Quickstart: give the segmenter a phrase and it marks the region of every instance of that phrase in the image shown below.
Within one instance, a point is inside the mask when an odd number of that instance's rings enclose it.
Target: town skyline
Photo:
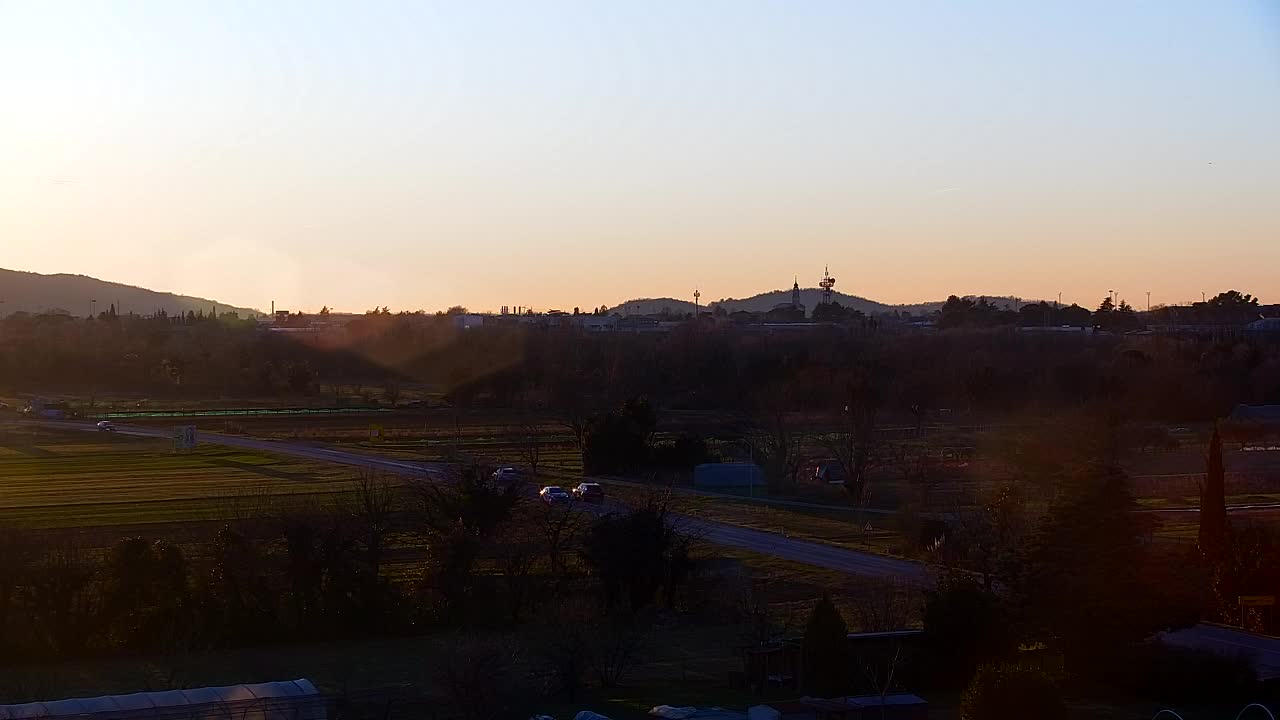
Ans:
[[[771,300],[786,301],[793,288],[780,287],[734,296],[718,296],[695,287],[684,297],[657,294],[631,297],[611,303],[589,304],[573,301],[560,305],[508,301],[492,306],[451,302],[438,306],[395,306],[378,301],[355,307],[346,307],[322,301],[316,306],[290,304],[279,300],[239,303],[216,297],[131,285],[110,279],[70,273],[39,273],[0,268],[0,316],[14,312],[40,312],[59,308],[78,315],[86,303],[103,311],[120,302],[119,311],[147,314],[163,307],[171,313],[210,309],[253,311],[265,314],[279,310],[315,314],[325,309],[340,314],[358,314],[385,307],[394,312],[438,312],[461,307],[472,313],[493,314],[558,311],[591,313],[602,307],[612,312],[657,313],[669,302],[671,311],[684,311],[696,304],[706,309],[716,305],[760,304]],[[1123,300],[1139,311],[1166,306],[1190,305],[1229,290],[1249,292],[1248,288],[1218,288],[1204,291],[1201,297],[1162,302],[1157,294],[1144,291],[1134,298],[1118,288],[1108,288],[1100,298],[1077,298],[1062,294],[1020,296],[1006,293],[950,292],[938,298],[896,304],[842,289],[827,267],[823,277],[832,280],[834,300],[865,312],[930,312],[952,295],[963,298],[985,298],[999,305],[1032,304],[1042,301],[1067,307],[1073,304],[1092,310],[1106,297],[1118,304]],[[810,307],[820,302],[822,280],[812,284],[800,283],[798,275],[793,275],[793,285],[798,284]],[[1268,296],[1251,294],[1264,306],[1270,305]],[[120,301],[122,291],[129,302]]]

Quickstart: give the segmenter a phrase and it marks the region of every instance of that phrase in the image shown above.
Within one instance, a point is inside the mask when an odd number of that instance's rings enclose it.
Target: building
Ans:
[[[199,720],[216,717],[238,718],[249,717],[261,720],[323,720],[327,715],[327,701],[307,678],[292,681],[199,688],[68,699],[8,705],[0,705],[0,718],[100,718],[104,720],[121,720],[145,717],[172,720]]]
[[[464,330],[483,326],[485,322],[485,315],[470,313],[464,313],[451,316],[455,328]]]
[[[1280,336],[1280,318],[1261,318],[1246,325],[1245,332],[1252,335],[1267,335]]]
[[[1235,426],[1246,425],[1273,432],[1280,430],[1280,405],[1253,405],[1237,404],[1227,418],[1228,423]]]
[[[573,317],[574,322],[585,331],[593,333],[598,332],[610,332],[618,329],[619,320],[616,316],[608,315],[580,314]]]
[[[735,463],[705,463],[695,466],[694,470],[693,483],[695,487],[704,489],[713,488],[731,488],[756,487],[765,485],[762,469],[754,463],[748,462],[739,462]]]

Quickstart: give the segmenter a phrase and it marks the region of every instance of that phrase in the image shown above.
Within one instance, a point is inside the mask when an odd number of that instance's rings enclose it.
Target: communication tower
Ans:
[[[830,304],[832,301],[832,296],[833,288],[836,282],[835,278],[831,277],[829,271],[829,265],[824,268],[824,276],[819,285],[822,289],[822,304]]]

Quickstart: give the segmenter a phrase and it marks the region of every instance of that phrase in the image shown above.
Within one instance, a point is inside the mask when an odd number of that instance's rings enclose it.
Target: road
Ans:
[[[1280,677],[1280,638],[1252,634],[1234,628],[1204,623],[1185,629],[1161,634],[1161,638],[1166,644],[1209,651],[1228,657],[1244,656],[1250,660],[1260,680],[1268,680]]]
[[[700,519],[689,515],[673,514],[672,518],[680,529],[704,541],[836,571],[858,575],[896,578],[912,584],[925,585],[932,583],[928,567],[920,563],[814,542],[789,538],[783,535]],[[201,431],[199,442],[401,474],[442,478],[447,474],[447,465],[442,463],[413,462],[342,450],[311,443],[289,442]],[[116,432],[123,435],[165,438],[173,436],[170,429],[116,424]],[[64,430],[97,431],[96,424],[91,422],[74,422],[32,421],[28,424]]]

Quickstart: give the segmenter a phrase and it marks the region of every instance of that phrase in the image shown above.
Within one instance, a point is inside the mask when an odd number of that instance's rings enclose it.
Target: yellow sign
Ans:
[[[1238,602],[1240,606],[1274,606],[1276,603],[1276,597],[1273,595],[1256,595],[1252,596],[1238,596]]]
[[[380,443],[385,439],[383,426],[379,425],[371,425],[369,428],[369,438],[371,442]]]

